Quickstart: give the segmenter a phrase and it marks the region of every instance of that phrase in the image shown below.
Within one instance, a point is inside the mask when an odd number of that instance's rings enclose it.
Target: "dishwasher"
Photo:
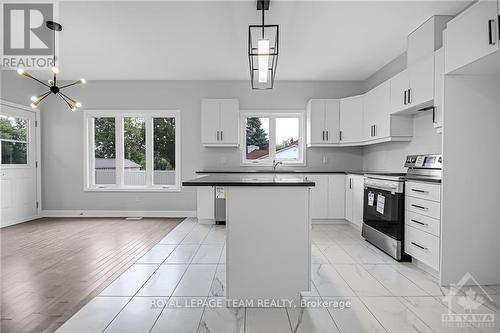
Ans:
[[[216,224],[225,224],[226,222],[226,188],[224,187],[216,186],[214,192],[214,217]]]

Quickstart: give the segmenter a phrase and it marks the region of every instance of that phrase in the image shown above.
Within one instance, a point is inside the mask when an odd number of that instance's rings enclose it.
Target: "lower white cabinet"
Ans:
[[[313,219],[341,219],[345,218],[345,184],[346,176],[343,174],[310,174],[306,177],[315,183],[315,187],[311,188],[311,214]]]
[[[346,176],[345,191],[345,219],[353,224],[357,227],[361,229],[363,221],[363,209],[364,187],[364,175],[359,175],[349,174]]]
[[[441,191],[441,185],[431,183],[412,181],[407,181],[405,187],[405,238],[404,251],[415,259],[437,271],[440,271],[440,239],[441,215],[440,211]]]
[[[215,214],[214,195],[214,187],[199,186],[201,187],[197,187],[197,217],[200,223],[214,223]]]

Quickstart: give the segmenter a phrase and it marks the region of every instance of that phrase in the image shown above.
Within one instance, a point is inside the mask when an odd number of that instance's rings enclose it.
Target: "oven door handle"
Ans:
[[[365,189],[371,188],[376,189],[384,190],[386,191],[398,193],[403,193],[400,191],[398,191],[398,187],[396,185],[395,187],[383,186],[374,184],[366,183],[365,185]]]

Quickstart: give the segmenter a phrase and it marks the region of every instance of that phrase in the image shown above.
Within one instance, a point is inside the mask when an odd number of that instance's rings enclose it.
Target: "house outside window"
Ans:
[[[304,118],[303,113],[278,113],[256,112],[247,112],[242,115],[242,128],[241,133],[242,141],[241,153],[242,161],[242,165],[272,165],[273,161],[278,161],[288,165],[305,165]]]
[[[98,191],[180,191],[180,111],[160,111],[156,110],[136,111],[98,110],[87,110],[84,114],[86,155],[85,160],[85,190]]]

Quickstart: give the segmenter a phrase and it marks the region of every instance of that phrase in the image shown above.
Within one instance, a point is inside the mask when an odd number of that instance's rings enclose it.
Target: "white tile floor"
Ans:
[[[312,286],[310,292],[302,294],[307,300],[329,302],[320,307],[311,306],[306,308],[229,308],[213,305],[222,303],[225,295],[225,227],[201,225],[194,219],[186,219],[99,295],[85,306],[60,328],[57,332],[84,333],[113,332],[244,332],[248,333],[283,332],[500,332],[500,285],[485,286],[484,291],[478,287],[470,288],[484,301],[475,312],[493,316],[493,323],[466,323],[461,327],[448,327],[442,324],[441,315],[448,313],[448,307],[443,298],[450,289],[439,285],[436,279],[409,263],[399,263],[362,239],[358,230],[349,225],[315,225],[312,232],[313,244]],[[454,313],[466,313],[456,301],[451,307]]]

